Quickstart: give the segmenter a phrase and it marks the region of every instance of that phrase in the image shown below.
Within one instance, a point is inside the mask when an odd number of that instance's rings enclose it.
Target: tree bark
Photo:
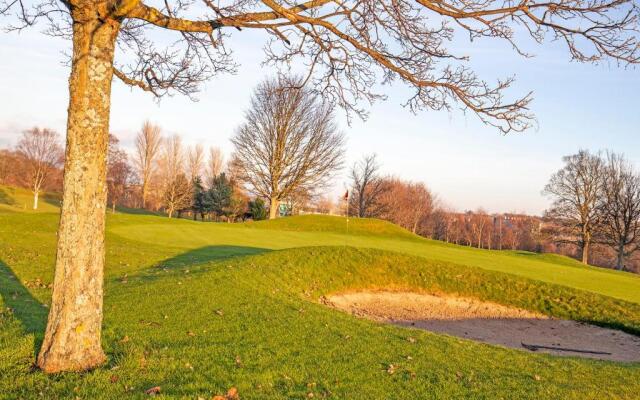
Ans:
[[[143,179],[141,191],[142,191],[142,208],[145,209],[146,207],[148,187],[148,178],[145,176]]]
[[[38,206],[39,195],[39,191],[34,191],[33,209],[36,210],[37,210]]]
[[[276,198],[271,198],[270,202],[269,219],[273,219],[277,218],[278,214],[278,210],[279,206],[278,201]]]
[[[105,211],[107,203],[106,165],[109,126],[110,100],[115,41],[119,30],[119,22],[108,18],[108,10],[96,10],[99,6],[92,2],[83,9],[77,8],[72,9],[73,27],[73,46],[72,67],[69,82],[70,97],[68,111],[66,155],[64,172],[63,197],[59,227],[54,281],[52,299],[44,340],[36,364],[47,373],[88,370],[98,366],[104,362],[106,358],[101,346],[101,328],[103,312],[103,284]]]
[[[581,260],[583,264],[588,264],[589,250],[590,246],[590,242],[587,240],[583,242]]]
[[[624,247],[623,245],[619,245],[618,247],[617,256],[617,263],[616,268],[619,270],[623,270],[624,266],[624,260],[625,256],[624,251]]]

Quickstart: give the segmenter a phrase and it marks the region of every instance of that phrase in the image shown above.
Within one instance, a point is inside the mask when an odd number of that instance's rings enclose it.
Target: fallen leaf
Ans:
[[[115,383],[118,382],[119,378],[117,375],[111,375],[110,380],[111,383]]]
[[[237,388],[233,387],[231,387],[227,392],[226,396],[227,400],[238,400],[239,398],[238,392]]]
[[[187,334],[188,336],[193,337],[197,335],[193,332],[192,331],[188,331]]]
[[[160,393],[161,389],[161,387],[159,386],[155,386],[150,388],[145,391],[145,394],[152,395],[154,395]]]
[[[541,377],[538,375],[534,375],[533,378],[534,380],[539,381],[541,380]]]

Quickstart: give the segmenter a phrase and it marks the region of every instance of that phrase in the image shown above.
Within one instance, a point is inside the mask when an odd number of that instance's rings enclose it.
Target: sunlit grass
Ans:
[[[162,396],[197,399],[225,393],[231,386],[238,387],[241,399],[333,398],[338,399],[439,399],[462,398],[491,399],[555,399],[636,398],[640,390],[640,365],[538,355],[354,318],[319,304],[323,295],[341,290],[368,288],[408,288],[421,291],[453,293],[520,307],[560,317],[587,321],[640,333],[640,283],[634,275],[584,267],[569,259],[551,255],[475,250],[422,239],[382,221],[351,220],[349,235],[339,218],[308,217],[242,225],[207,223],[119,213],[108,217],[105,297],[104,346],[109,358],[106,366],[85,374],[66,374],[50,377],[32,369],[35,351],[42,337],[51,293],[57,214],[0,212],[0,398],[145,398],[144,390],[160,385]]]

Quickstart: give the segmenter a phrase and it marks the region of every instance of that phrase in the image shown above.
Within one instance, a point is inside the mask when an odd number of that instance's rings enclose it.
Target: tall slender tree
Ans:
[[[189,148],[187,161],[188,163],[188,169],[189,177],[192,183],[197,177],[201,177],[203,171],[204,165],[204,148],[202,144],[197,144]]]
[[[622,63],[640,63],[638,8],[634,0],[576,0],[532,1],[517,4],[507,1],[430,1],[361,0],[355,1],[308,0],[297,4],[287,0],[205,2],[197,6],[187,1],[165,2],[160,9],[139,0],[42,0],[26,1],[0,0],[0,15],[10,15],[9,30],[22,30],[41,19],[52,23],[47,31],[72,40],[64,188],[58,240],[52,307],[37,364],[47,372],[89,369],[105,360],[100,341],[102,314],[102,281],[104,262],[104,228],[106,197],[106,158],[109,128],[112,77],[160,97],[174,91],[191,96],[198,90],[199,84],[216,73],[235,71],[235,65],[227,46],[227,33],[260,30],[273,39],[266,48],[266,63],[287,69],[293,64],[308,67],[304,83],[323,96],[326,101],[346,109],[349,115],[366,115],[360,104],[384,98],[376,83],[397,80],[414,90],[406,105],[413,110],[462,108],[475,113],[481,120],[505,132],[529,128],[532,117],[528,110],[531,95],[505,101],[504,94],[513,81],[509,78],[490,85],[472,72],[466,55],[447,50],[447,44],[461,37],[495,39],[524,55],[523,42],[527,37],[540,44],[551,36],[565,45],[573,61],[596,62],[609,58]],[[146,36],[152,28],[176,31],[178,42],[168,48],[159,48]],[[114,60],[117,47],[123,60]],[[86,301],[76,302],[79,296],[86,296]]]
[[[162,179],[162,195],[164,206],[169,218],[173,217],[176,212],[180,212],[184,209],[190,206],[192,200],[191,183],[185,173],[185,152],[183,146],[181,136],[174,135],[163,140],[163,147],[159,162]]]
[[[209,152],[206,169],[208,180],[204,183],[211,184],[215,178],[219,176],[224,170],[224,156],[221,149],[218,147],[212,146],[209,148]]]
[[[160,126],[154,125],[150,121],[145,121],[141,129],[138,133],[135,140],[135,148],[136,148],[134,160],[142,186],[141,190],[142,202],[142,208],[146,207],[149,194],[151,180],[156,167],[156,163],[160,150],[162,141],[161,130]]]

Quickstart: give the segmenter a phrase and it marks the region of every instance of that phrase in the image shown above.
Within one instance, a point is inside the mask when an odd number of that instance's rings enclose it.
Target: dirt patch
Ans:
[[[533,352],[542,352],[563,356],[573,356],[593,358],[613,361],[634,362],[640,361],[640,338],[617,330],[604,328],[574,321],[550,318],[543,315],[520,309],[472,299],[447,296],[439,296],[407,292],[393,292],[378,291],[338,294],[326,297],[326,304],[358,316],[403,326],[408,326],[492,344]]]

